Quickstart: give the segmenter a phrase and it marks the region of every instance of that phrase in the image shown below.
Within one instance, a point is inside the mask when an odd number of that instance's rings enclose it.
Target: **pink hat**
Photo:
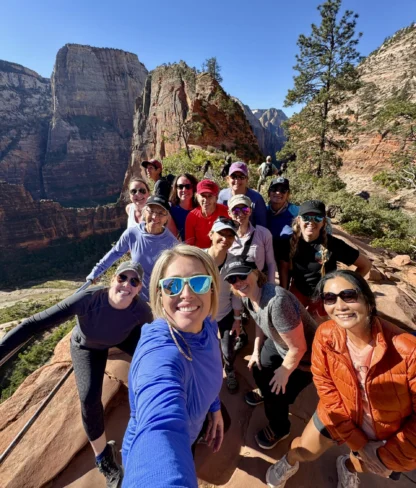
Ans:
[[[247,165],[243,162],[236,162],[232,164],[229,170],[229,175],[230,175],[236,172],[241,172],[246,176],[248,176],[248,170]]]
[[[218,196],[219,192],[219,188],[217,184],[213,181],[208,179],[207,179],[200,181],[197,185],[197,191],[195,191],[199,194],[204,193],[210,193],[216,196]]]

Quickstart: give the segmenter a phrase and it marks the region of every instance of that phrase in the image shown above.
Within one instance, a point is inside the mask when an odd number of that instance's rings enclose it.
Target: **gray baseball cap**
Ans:
[[[139,263],[131,261],[125,261],[120,264],[117,269],[115,274],[117,276],[124,272],[129,271],[135,272],[138,278],[142,281],[143,275],[144,272],[142,267]]]

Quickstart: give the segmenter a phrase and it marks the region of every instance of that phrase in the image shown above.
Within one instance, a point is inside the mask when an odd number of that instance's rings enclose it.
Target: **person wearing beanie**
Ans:
[[[245,195],[251,199],[252,203],[252,213],[250,217],[250,221],[253,226],[260,225],[266,228],[266,206],[263,197],[256,191],[248,187],[248,166],[243,162],[236,162],[231,165],[227,179],[230,188],[223,189],[219,194],[218,202],[227,206],[232,196],[239,195]]]
[[[217,203],[219,191],[218,185],[213,180],[205,179],[198,183],[196,192],[197,200],[200,206],[191,211],[188,215],[185,222],[185,243],[204,249],[209,248],[211,245],[209,234],[215,221],[219,217],[228,217],[228,211],[226,206]]]

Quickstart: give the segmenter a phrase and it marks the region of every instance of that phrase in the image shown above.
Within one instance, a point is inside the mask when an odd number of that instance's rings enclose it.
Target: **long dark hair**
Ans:
[[[325,275],[318,284],[314,292],[313,298],[315,301],[320,300],[326,283],[328,281],[340,277],[351,283],[354,289],[356,289],[363,298],[368,308],[371,321],[377,314],[375,297],[368,283],[361,275],[354,271],[348,270],[335,270]]]
[[[171,192],[169,198],[170,203],[173,205],[179,205],[180,201],[177,194],[177,187],[179,178],[183,177],[188,179],[192,185],[193,193],[193,199],[192,197],[193,204],[193,208],[198,206],[196,199],[196,189],[198,182],[197,178],[191,174],[186,173],[176,176],[172,184]]]

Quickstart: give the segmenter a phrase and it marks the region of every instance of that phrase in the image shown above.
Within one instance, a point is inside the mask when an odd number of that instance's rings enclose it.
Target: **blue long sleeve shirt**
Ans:
[[[129,395],[131,416],[123,442],[123,464],[126,470],[122,488],[131,488],[152,486],[152,488],[197,488],[197,478],[192,455],[191,447],[201,430],[207,413],[220,410],[219,392],[222,384],[222,364],[216,322],[206,318],[201,331],[197,334],[181,333],[191,351],[192,361],[188,361],[181,353],[172,338],[167,323],[164,319],[158,319],[143,327],[140,341],[133,358],[129,373]],[[181,338],[176,336],[181,347],[188,355],[188,348]]]
[[[146,233],[145,226],[145,222],[141,223],[125,230],[119,240],[111,250],[100,260],[87,277],[87,280],[93,280],[103,273],[115,262],[127,252],[130,251],[132,261],[140,263],[144,270],[143,285],[141,296],[145,301],[149,301],[149,292],[148,290],[150,278],[154,265],[162,251],[172,248],[179,242],[167,228],[162,233],[157,235]]]
[[[267,228],[266,209],[266,205],[262,196],[260,193],[250,188],[248,188],[245,195],[251,199],[253,205],[252,208],[252,213],[250,217],[250,221],[254,227],[255,226],[260,225]],[[220,191],[218,199],[218,203],[228,206],[228,201],[232,198],[232,193],[231,188],[227,188]]]

